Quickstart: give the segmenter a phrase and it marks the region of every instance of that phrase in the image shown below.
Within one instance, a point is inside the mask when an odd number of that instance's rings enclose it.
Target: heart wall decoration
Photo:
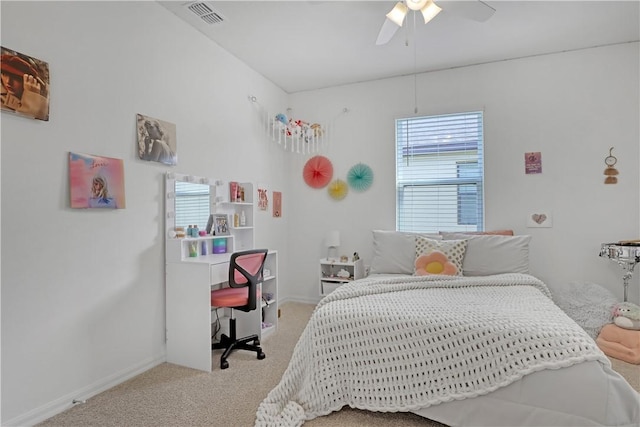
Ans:
[[[540,225],[543,223],[547,218],[546,214],[533,214],[532,217],[533,221]]]
[[[527,227],[532,228],[548,228],[552,227],[552,219],[550,211],[543,210],[539,210],[534,212],[530,214],[527,220]]]

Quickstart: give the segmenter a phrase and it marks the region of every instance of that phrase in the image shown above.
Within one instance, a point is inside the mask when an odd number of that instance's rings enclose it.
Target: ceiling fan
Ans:
[[[378,35],[376,42],[377,45],[382,45],[388,43],[400,27],[402,27],[404,20],[409,11],[421,12],[425,24],[434,18],[443,9],[432,0],[406,0],[398,2],[390,12],[386,14],[386,18]],[[453,13],[476,21],[483,22],[489,19],[494,14],[495,9],[487,4],[480,0],[474,0],[472,1],[450,1],[441,3],[446,3],[445,10]]]

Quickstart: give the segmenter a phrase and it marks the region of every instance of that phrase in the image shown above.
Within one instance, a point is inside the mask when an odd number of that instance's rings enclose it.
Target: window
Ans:
[[[206,227],[210,213],[210,189],[209,185],[177,181],[175,183],[175,207],[176,211],[175,220],[175,225],[186,228],[190,225],[196,225],[203,231]]]
[[[471,225],[476,226],[478,218],[477,212],[478,210],[478,191],[476,183],[472,184],[462,184],[458,185],[457,205],[458,207],[458,225]],[[459,179],[473,179],[476,173],[478,166],[478,162],[462,162],[457,164],[457,175]]]
[[[484,222],[483,211],[483,112],[468,112],[454,114],[400,119],[396,120],[396,180],[397,202],[396,210],[397,230],[402,231],[425,232],[452,231],[482,231]]]

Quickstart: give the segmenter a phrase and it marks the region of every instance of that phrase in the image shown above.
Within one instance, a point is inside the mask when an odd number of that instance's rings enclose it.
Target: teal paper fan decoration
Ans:
[[[347,175],[347,180],[349,184],[354,190],[359,191],[364,191],[368,189],[371,185],[373,181],[373,173],[371,168],[367,165],[362,163],[355,164],[357,165],[352,166]]]

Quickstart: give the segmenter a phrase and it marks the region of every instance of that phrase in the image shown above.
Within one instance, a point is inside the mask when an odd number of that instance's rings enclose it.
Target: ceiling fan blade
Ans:
[[[390,19],[386,18],[383,24],[379,33],[376,41],[376,45],[382,45],[388,43],[395,34],[400,27],[392,21]]]
[[[439,2],[447,13],[451,13],[469,19],[480,22],[484,22],[491,18],[495,12],[495,9],[486,3],[480,0],[474,0],[472,1],[445,1]]]

